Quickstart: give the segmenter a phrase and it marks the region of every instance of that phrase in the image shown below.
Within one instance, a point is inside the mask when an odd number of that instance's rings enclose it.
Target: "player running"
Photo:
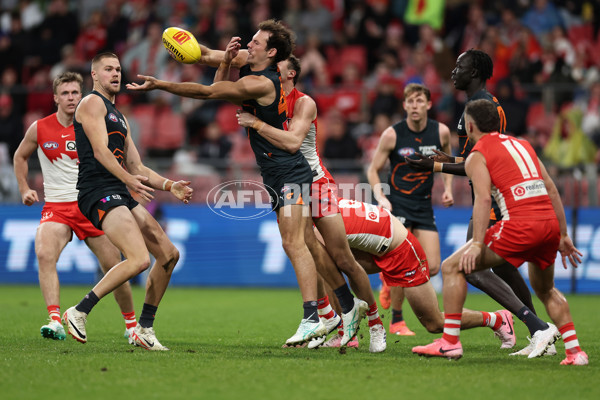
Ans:
[[[41,327],[41,335],[47,338],[63,340],[67,337],[61,321],[60,306],[60,290],[56,264],[64,248],[72,239],[73,233],[88,246],[98,259],[102,271],[106,273],[121,260],[120,252],[101,231],[93,226],[82,214],[77,204],[78,191],[76,187],[79,161],[76,147],[73,120],[75,109],[82,96],[83,78],[79,73],[65,72],[56,78],[53,83],[54,100],[57,106],[57,112],[35,122],[29,127],[14,156],[14,169],[24,205],[30,206],[39,200],[37,192],[29,187],[27,180],[28,170],[28,160],[33,153],[37,149],[43,176],[45,202],[40,223],[36,233],[35,250],[38,261],[38,273],[40,286],[49,315],[50,321]],[[130,336],[136,324],[136,320],[130,286],[127,281],[113,292],[115,297],[126,323],[125,337],[132,341]]]

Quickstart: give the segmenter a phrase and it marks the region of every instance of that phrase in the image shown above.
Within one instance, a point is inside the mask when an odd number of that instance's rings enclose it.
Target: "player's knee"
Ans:
[[[49,251],[41,250],[42,251],[38,251],[37,256],[39,268],[42,269],[50,268],[53,266],[55,267],[58,260],[54,253]]]
[[[421,319],[421,321],[422,325],[426,328],[429,333],[433,333],[434,334],[443,332],[443,319],[438,320],[432,319]]]
[[[465,274],[466,281],[470,284],[475,287],[480,288],[482,283],[481,274],[475,273]]]
[[[442,262],[441,267],[442,273],[443,275],[448,274],[455,273],[457,269],[457,266],[455,262],[453,262],[452,258],[448,258]],[[431,272],[430,273],[432,276]]]
[[[150,260],[149,255],[145,257],[140,259],[139,261],[135,262],[136,268],[137,271],[135,275],[142,273],[150,267]]]
[[[440,271],[440,263],[438,262],[436,263],[428,263],[429,267],[429,272],[430,276],[434,276],[438,274]]]

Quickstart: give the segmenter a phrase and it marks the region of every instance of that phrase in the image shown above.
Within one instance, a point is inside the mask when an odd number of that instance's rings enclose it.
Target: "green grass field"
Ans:
[[[600,345],[596,335],[600,325],[599,296],[570,296],[569,300],[580,342],[590,358],[590,365],[583,367],[559,366],[564,350],[563,342],[557,342],[558,356],[533,359],[509,357],[510,350],[499,350],[499,342],[488,328],[465,331],[460,338],[466,355],[459,361],[420,358],[410,353],[413,345],[428,343],[437,336],[427,333],[407,307],[405,314],[408,324],[418,334],[414,337],[387,337],[388,349],[383,354],[370,354],[368,350],[368,331],[363,321],[359,350],[350,349],[343,355],[336,349],[281,349],[282,342],[294,333],[301,316],[301,299],[298,290],[248,289],[169,288],[158,311],[155,327],[159,340],[172,350],[168,352],[150,352],[130,346],[123,337],[124,323],[112,296],[101,301],[88,318],[87,330],[89,341],[84,346],[68,336],[67,341],[54,341],[42,338],[38,330],[46,319],[46,312],[38,286],[0,286],[0,306],[3,322],[0,331],[0,398],[5,399],[248,399],[463,399],[475,396],[481,399],[600,399]],[[61,293],[62,311],[77,302],[90,288],[64,286]],[[499,307],[484,295],[468,295],[466,307],[493,311]],[[525,347],[527,331],[523,324],[516,320],[517,348]],[[140,308],[143,301],[143,289],[134,288],[135,305]],[[386,328],[389,321],[389,311],[382,310]],[[547,319],[540,303],[536,302],[540,314]]]

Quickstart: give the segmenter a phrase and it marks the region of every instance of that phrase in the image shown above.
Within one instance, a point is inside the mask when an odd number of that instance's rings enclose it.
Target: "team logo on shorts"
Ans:
[[[118,119],[116,115],[112,113],[111,112],[108,116],[109,119],[113,122],[118,122]]]
[[[405,273],[405,277],[415,276],[414,275],[416,274],[416,270],[413,270]]]
[[[290,190],[290,187],[286,185],[281,188],[281,193],[285,193],[285,192]]]
[[[415,152],[415,150],[413,148],[409,147],[405,147],[398,150],[398,152],[399,156],[408,157],[414,154]]]

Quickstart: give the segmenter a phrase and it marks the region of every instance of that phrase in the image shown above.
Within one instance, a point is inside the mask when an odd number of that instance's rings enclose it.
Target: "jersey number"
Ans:
[[[508,151],[517,165],[524,179],[529,179],[532,177],[539,178],[539,173],[537,168],[531,156],[527,151],[523,145],[517,141],[511,140],[505,140],[501,143]]]

